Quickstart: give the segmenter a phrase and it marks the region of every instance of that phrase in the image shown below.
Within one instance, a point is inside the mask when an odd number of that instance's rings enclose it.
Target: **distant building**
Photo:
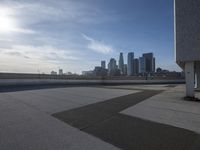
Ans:
[[[59,75],[63,75],[63,70],[61,69],[59,69]]]
[[[139,59],[135,58],[137,59],[134,59],[134,75],[138,75],[139,73]]]
[[[111,76],[117,76],[121,75],[120,71],[117,67],[116,60],[113,58],[111,58],[109,63],[108,64],[108,74]]]
[[[143,56],[145,59],[145,63],[146,71],[147,73],[151,73],[155,72],[155,65],[154,64],[155,60],[153,56],[153,53],[144,53]]]
[[[146,61],[145,57],[140,57],[139,60],[139,73],[142,74],[146,73]]]
[[[66,75],[74,75],[70,72],[67,72]]]
[[[112,70],[118,69],[117,68],[116,60],[113,58],[111,58],[109,63],[108,66],[108,71],[110,72]]]
[[[127,75],[127,64],[124,64],[124,75]]]
[[[94,76],[93,71],[82,71],[82,75],[87,76],[93,76],[93,74]]]
[[[156,71],[156,73],[161,73],[162,72],[162,68],[157,68]]]
[[[106,69],[106,61],[101,61],[101,67],[104,69]]]
[[[93,72],[95,76],[107,76],[107,71],[108,73],[107,69],[105,69],[99,66],[96,66]]]
[[[124,73],[124,62],[123,53],[120,53],[119,59],[119,63],[118,66],[119,64],[119,69],[122,76]]]
[[[134,75],[134,54],[135,53],[132,52],[128,53],[127,62],[127,75],[130,76]]]
[[[156,69],[156,67],[155,56],[153,59],[153,71],[152,69],[153,73],[155,73]]]
[[[53,71],[51,71],[51,75],[57,75],[57,72]]]

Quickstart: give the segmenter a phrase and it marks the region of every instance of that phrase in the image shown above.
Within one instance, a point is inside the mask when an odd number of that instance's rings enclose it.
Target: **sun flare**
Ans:
[[[14,18],[12,16],[12,10],[11,10],[8,8],[0,8],[0,32],[4,32],[5,33],[14,31],[16,27],[16,24]]]

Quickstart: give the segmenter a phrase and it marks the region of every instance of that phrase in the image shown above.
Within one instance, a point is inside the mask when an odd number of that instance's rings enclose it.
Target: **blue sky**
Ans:
[[[119,52],[123,52],[126,60],[127,52],[134,52],[136,57],[140,56],[145,52],[154,52],[157,66],[166,69],[180,71],[179,67],[174,63],[173,36],[173,0],[85,0],[61,0],[57,1],[53,0],[20,0],[16,1],[12,0],[1,0],[0,5],[0,65],[0,72],[18,72],[35,73],[40,72],[49,73],[53,70],[57,71],[60,67],[66,72],[70,71],[80,73],[84,70],[90,70],[99,65],[101,60],[105,60],[108,62],[111,57],[118,59]]]

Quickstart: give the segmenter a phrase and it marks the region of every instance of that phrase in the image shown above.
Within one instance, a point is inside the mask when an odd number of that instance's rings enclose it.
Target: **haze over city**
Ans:
[[[134,52],[136,58],[147,52],[153,52],[156,58],[156,66],[173,71],[180,71],[180,69],[175,63],[174,57],[173,34],[173,0],[164,1],[160,0],[153,0],[149,1],[145,0],[128,0],[124,1],[116,0],[110,0],[105,2],[98,0],[79,0],[75,1],[71,0],[61,1],[41,0],[43,1],[25,0],[18,1],[6,0],[1,0],[0,5],[0,72],[11,72],[36,73],[41,72],[48,73],[61,67],[65,72],[69,71],[79,73],[84,70],[90,70],[99,65],[101,60],[105,60],[108,62],[110,58],[118,58],[121,51],[126,57],[128,52]],[[127,61],[125,56],[125,63]]]

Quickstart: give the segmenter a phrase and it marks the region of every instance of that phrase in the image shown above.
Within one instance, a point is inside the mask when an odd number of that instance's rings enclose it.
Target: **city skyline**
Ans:
[[[123,52],[127,56],[128,51],[134,51],[137,58],[148,51],[152,51],[157,59],[157,63],[161,68],[165,68],[172,71],[180,71],[180,69],[175,63],[173,57],[173,0],[166,1],[156,0],[128,0],[125,2],[111,0],[105,3],[99,0],[75,1],[70,0],[57,2],[45,0],[38,1],[28,0],[15,1],[7,0],[0,1],[0,37],[0,72],[35,73],[41,72],[48,73],[52,70],[57,70],[61,68],[67,72],[69,71],[80,74],[82,70],[90,70],[99,64],[99,60],[104,60],[108,61],[111,57],[117,58],[119,52]],[[124,59],[125,64],[128,59]],[[155,10],[155,3],[157,7]]]
[[[163,69],[164,72],[180,72],[174,70],[172,71],[165,68],[162,68],[158,65],[157,65],[155,56],[154,58],[154,53],[150,52],[148,52],[141,54],[142,55],[138,57],[134,57],[135,52],[128,52],[126,56],[125,54],[125,57],[123,52],[120,52],[118,58],[119,59],[112,57],[108,60],[103,60],[99,61],[99,64],[95,66],[93,66],[93,68],[89,70],[82,70],[80,74],[75,73],[68,71],[64,71],[63,73],[63,69],[59,68],[57,73],[56,69],[51,71],[51,73],[49,74],[56,75],[85,75],[87,74],[92,75],[95,71],[95,69],[100,69],[107,70],[109,75],[111,70],[113,69],[115,70],[116,68],[120,76],[130,76],[145,75],[151,73],[156,73],[158,69],[159,70],[162,70],[160,71],[157,72],[162,72]],[[58,73],[60,72],[61,69],[62,71],[62,73]],[[127,60],[125,64],[124,60]],[[121,66],[120,68],[120,63],[122,63]],[[122,61],[119,60],[121,59]],[[150,62],[149,60],[150,58]]]

